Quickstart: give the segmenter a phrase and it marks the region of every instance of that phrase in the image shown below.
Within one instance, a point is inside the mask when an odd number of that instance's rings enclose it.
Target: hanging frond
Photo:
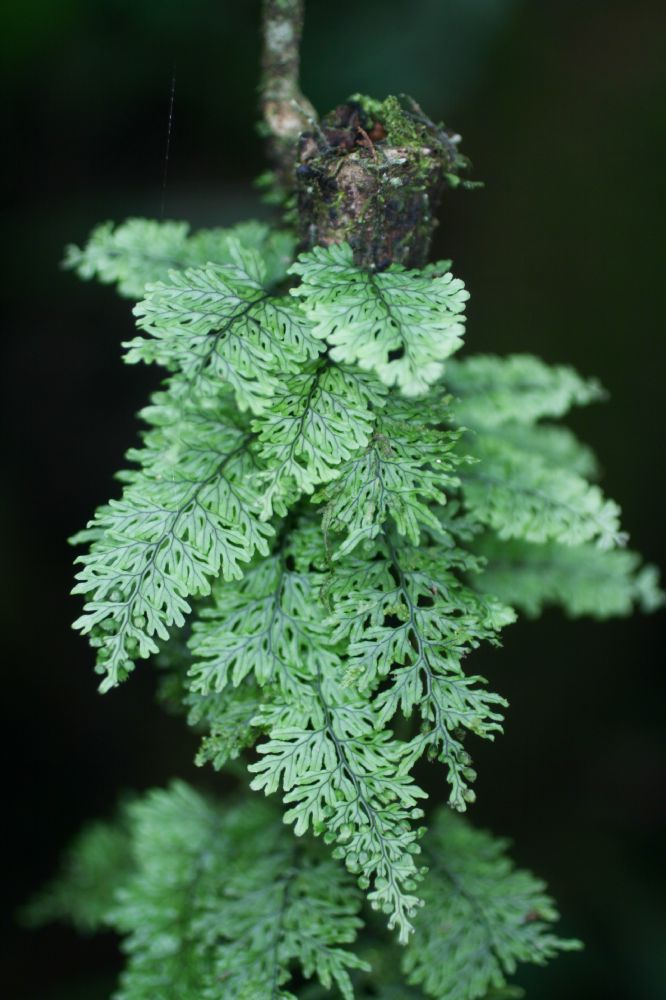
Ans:
[[[415,865],[419,831],[411,823],[424,815],[418,804],[425,794],[404,771],[404,746],[381,727],[368,704],[341,687],[333,676],[314,675],[309,690],[301,690],[297,701],[278,700],[260,711],[255,724],[268,731],[270,737],[257,747],[262,759],[248,767],[255,775],[251,787],[269,794],[282,789],[287,810],[285,821],[293,824],[298,837],[310,830],[336,846],[332,856],[343,859],[349,871],[358,876],[359,886],[367,891],[371,906],[388,915],[389,928],[398,928],[400,941],[407,941],[420,900],[414,893],[422,873]]]
[[[463,312],[468,295],[462,282],[447,270],[443,273],[408,270],[395,264],[385,271],[376,273],[354,265],[352,249],[348,244],[337,244],[326,247],[316,247],[299,257],[289,271],[301,277],[301,285],[291,291],[301,300],[307,315],[314,325],[314,335],[330,344],[330,354],[335,361],[358,364],[363,370],[374,371],[387,386],[397,385],[406,396],[419,395],[438,379],[443,370],[442,362],[461,346],[464,329]]]
[[[561,417],[574,405],[584,405],[604,399],[606,394],[596,379],[584,379],[568,366],[552,366],[531,355],[517,354],[502,358],[491,355],[477,355],[462,359],[454,359],[446,366],[445,386],[457,399],[454,411],[458,422],[463,426],[492,428],[510,422],[531,423],[544,417],[555,418]]]
[[[100,689],[107,690],[126,677],[137,658],[145,658],[158,650],[157,640],[167,640],[171,627],[182,625],[190,608],[190,598],[209,593],[211,579],[221,573],[225,579],[240,579],[243,566],[256,551],[267,554],[272,527],[258,519],[259,496],[252,484],[256,469],[250,446],[252,437],[237,423],[227,397],[196,399],[175,380],[167,393],[158,393],[143,415],[155,425],[147,441],[146,454],[133,450],[130,457],[143,463],[143,469],[131,473],[122,497],[100,508],[86,530],[72,541],[91,543],[89,552],[77,558],[80,566],[74,591],[87,597],[83,615],[74,623],[98,650],[98,671],[105,676]]]
[[[265,267],[265,282],[269,288],[283,280],[293,256],[295,240],[290,232],[273,230],[259,222],[244,222],[228,229],[207,229],[191,234],[188,223],[168,221],[164,222],[134,218],[114,227],[111,222],[96,226],[83,249],[73,245],[67,246],[64,266],[75,271],[84,280],[95,278],[106,284],[116,284],[119,295],[136,300],[142,298],[147,284],[167,280],[170,272],[208,264],[225,265],[235,263],[235,248],[239,243],[245,250],[254,250],[260,253]]]
[[[543,883],[528,872],[516,869],[506,855],[507,843],[471,826],[451,812],[441,809],[437,813],[424,844],[424,852],[432,867],[422,887],[426,905],[417,917],[417,932],[408,944],[403,957],[403,967],[409,982],[420,985],[426,994],[436,1000],[485,1000],[491,990],[502,990],[519,963],[543,964],[559,952],[580,949],[579,941],[558,938],[550,928],[558,915]]]
[[[302,493],[311,494],[316,486],[329,481],[339,475],[339,466],[367,444],[372,431],[376,410],[383,405],[384,393],[381,385],[374,377],[345,366],[332,365],[325,359],[303,367],[299,373],[286,377],[274,391],[270,411],[252,424],[259,441],[258,449],[266,468],[263,478],[263,517],[270,517],[273,513],[284,514],[288,506]]]
[[[546,605],[559,605],[572,617],[587,615],[600,619],[631,614],[635,606],[650,613],[663,605],[664,595],[659,586],[657,569],[652,566],[642,566],[640,555],[625,549],[604,550],[595,545],[568,546],[555,542],[539,545],[516,539],[503,542],[488,533],[474,542],[474,550],[486,560],[487,564],[483,572],[470,581],[471,585],[508,603],[531,617],[538,616]]]
[[[200,392],[215,392],[221,381],[229,384],[234,391],[238,408],[259,413],[266,407],[278,384],[279,375],[294,370],[309,358],[315,357],[320,349],[301,310],[289,298],[273,298],[264,290],[265,268],[258,252],[244,250],[236,243],[234,265],[203,267],[171,272],[167,283],[160,282],[149,286],[145,297],[134,309],[139,328],[147,334],[128,342],[125,360],[129,363],[156,362],[171,371],[180,373]]]
[[[399,712],[408,719],[416,710],[421,721],[420,731],[405,746],[405,758],[410,766],[424,753],[443,762],[448,770],[451,806],[462,811],[475,796],[469,786],[476,776],[461,737],[465,730],[491,740],[501,729],[505,699],[485,689],[484,678],[464,673],[461,660],[484,640],[496,644],[498,630],[515,619],[512,611],[492,598],[482,597],[461,582],[456,571],[477,568],[473,558],[468,558],[461,550],[449,552],[449,568],[443,566],[436,549],[398,547],[387,531],[368,559],[350,560],[334,578],[326,595],[333,608],[329,621],[334,628],[333,641],[348,641],[347,683],[367,695],[383,684],[373,703],[382,727]]]

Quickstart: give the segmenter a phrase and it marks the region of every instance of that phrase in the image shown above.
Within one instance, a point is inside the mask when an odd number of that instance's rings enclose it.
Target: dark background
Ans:
[[[6,179],[4,290],[6,353],[3,365],[4,485],[0,499],[4,549],[3,710],[6,849],[3,856],[8,911],[2,984],[7,997],[96,1000],[109,996],[118,962],[114,939],[82,940],[63,927],[29,933],[11,928],[11,911],[52,872],[61,849],[85,818],[110,812],[119,790],[164,783],[170,775],[192,776],[193,738],[153,704],[153,672],[144,665],[121,690],[99,697],[89,649],[68,627],[79,606],[69,595],[72,555],[64,541],[114,489],[111,478],[136,430],[132,415],[157,377],[150,371],[121,366],[119,345],[133,330],[128,306],[107,289],[81,284],[58,268],[64,243],[83,240],[95,222],[135,215],[158,216],[164,193],[167,217],[221,225],[261,211],[250,180],[263,169],[261,145],[254,128],[258,49],[257,0],[26,0],[4,5],[0,35]],[[573,423],[603,456],[606,490],[621,501],[633,545],[666,566],[663,503],[663,266],[666,68],[664,7],[660,2],[575,0],[310,0],[303,58],[303,89],[323,112],[352,92],[410,92],[429,114],[460,130],[485,190],[448,196],[437,244],[471,288],[467,344],[472,350],[531,351],[599,376],[611,392],[611,403],[574,415]],[[587,949],[522,979],[541,1000],[657,1000],[666,996],[666,926],[661,861],[664,840],[664,682],[658,641],[664,618],[571,623],[554,613],[508,631],[504,648],[477,665],[512,702],[506,733],[496,744],[471,746],[480,772],[475,820],[515,839],[515,857],[547,878],[564,914],[563,931],[584,938]],[[175,110],[166,192],[161,189],[173,63],[176,67]]]

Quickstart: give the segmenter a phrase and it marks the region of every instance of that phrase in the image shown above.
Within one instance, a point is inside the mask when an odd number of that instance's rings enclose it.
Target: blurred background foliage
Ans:
[[[154,673],[146,666],[124,688],[102,699],[97,695],[89,650],[68,628],[75,611],[67,537],[114,488],[111,477],[137,430],[132,415],[155,380],[154,373],[121,366],[119,345],[133,330],[128,307],[107,289],[80,285],[57,268],[65,242],[83,240],[97,221],[159,215],[164,196],[167,216],[215,226],[261,212],[250,180],[264,168],[255,126],[259,0],[27,0],[3,6],[0,52],[4,135],[6,258],[2,271],[6,335],[3,380],[5,486],[0,501],[4,557],[4,778],[14,793],[7,820],[4,996],[45,1000],[100,1000],[109,995],[119,961],[114,939],[82,940],[61,927],[28,934],[12,926],[11,911],[52,871],[62,847],[87,817],[108,814],[121,790],[160,784],[173,774],[215,785],[213,774],[193,773],[193,739],[153,704]],[[666,566],[662,479],[664,407],[663,265],[666,67],[663,49],[666,7],[654,0],[309,0],[302,85],[321,112],[353,92],[410,92],[430,115],[460,130],[485,190],[448,195],[436,244],[471,288],[467,345],[477,351],[531,351],[599,376],[611,392],[611,403],[574,416],[575,426],[603,457],[606,489],[622,502],[633,545]],[[515,857],[547,878],[565,916],[563,932],[584,938],[587,949],[523,980],[539,1000],[658,1000],[666,995],[666,921],[662,861],[665,810],[664,679],[658,640],[664,619],[571,623],[554,614],[509,630],[503,650],[479,658],[478,667],[511,701],[507,730],[494,746],[473,746],[480,776],[474,820],[516,840]],[[162,189],[166,129],[174,65],[175,105],[166,191]]]

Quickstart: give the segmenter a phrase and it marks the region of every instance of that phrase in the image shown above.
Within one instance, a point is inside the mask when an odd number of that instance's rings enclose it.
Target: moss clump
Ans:
[[[464,163],[457,150],[457,138],[429,120],[414,101],[407,98],[389,97],[381,101],[357,94],[325,116],[317,129],[301,136],[298,162],[295,172],[299,227],[304,246],[347,241],[352,247],[358,264],[380,270],[395,262],[410,266],[422,266],[427,260],[437,209],[444,189]]]
[[[407,112],[403,107],[399,98],[391,95],[381,101],[360,94],[356,94],[349,98],[349,102],[358,104],[368,123],[380,122],[386,133],[386,141],[389,145],[410,147],[422,145],[432,141],[432,136],[424,125],[418,121],[414,115]]]

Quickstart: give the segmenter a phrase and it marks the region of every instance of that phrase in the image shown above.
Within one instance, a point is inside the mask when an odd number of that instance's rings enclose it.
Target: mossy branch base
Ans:
[[[438,210],[444,190],[465,162],[457,150],[458,137],[449,134],[429,120],[413,101],[406,107],[394,96],[381,102],[357,96],[328,114],[317,129],[301,135],[295,177],[300,237],[305,248],[347,241],[353,247],[356,264],[381,271],[394,262],[410,267],[423,267],[427,261]]]

